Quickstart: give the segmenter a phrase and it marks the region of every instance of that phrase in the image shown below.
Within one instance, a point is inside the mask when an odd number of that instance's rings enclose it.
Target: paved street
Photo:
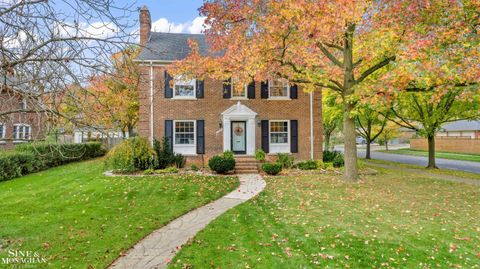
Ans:
[[[385,149],[383,148],[373,147],[371,154],[372,159],[376,159],[401,163],[417,165],[426,166],[427,164],[427,157],[415,156],[407,155],[393,154],[381,152],[376,151],[376,149]],[[436,163],[439,168],[471,172],[480,174],[480,162],[463,161],[446,159],[436,158]],[[358,147],[358,156],[364,159],[365,155],[365,151],[364,147]],[[337,150],[343,151],[343,146],[334,148]]]

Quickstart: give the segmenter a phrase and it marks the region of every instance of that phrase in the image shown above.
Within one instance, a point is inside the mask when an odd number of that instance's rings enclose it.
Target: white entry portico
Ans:
[[[245,122],[245,130],[243,130],[245,133],[245,153],[248,155],[254,155],[255,151],[255,130],[256,128],[255,119],[257,115],[254,111],[239,102],[226,110],[222,113],[223,129],[223,147],[224,151],[231,150],[233,145],[232,136],[235,131],[240,135],[242,130],[241,127],[233,127],[238,129],[239,130],[232,130],[232,122],[236,123],[239,122]],[[237,126],[244,126],[242,125],[234,125]]]

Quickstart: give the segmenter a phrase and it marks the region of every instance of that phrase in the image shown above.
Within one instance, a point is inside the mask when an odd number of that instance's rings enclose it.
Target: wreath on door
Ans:
[[[240,136],[243,132],[243,128],[240,127],[236,127],[234,130],[235,135]]]

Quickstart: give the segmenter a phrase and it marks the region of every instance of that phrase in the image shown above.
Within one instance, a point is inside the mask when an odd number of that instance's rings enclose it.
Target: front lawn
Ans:
[[[117,258],[121,252],[129,248],[145,236],[174,218],[224,195],[238,186],[238,180],[232,178],[197,176],[176,176],[108,177],[102,175],[102,160],[95,160],[62,166],[9,181],[0,182],[0,259],[9,256],[6,250],[35,251],[48,260],[48,264],[36,264],[34,268],[104,268]]]
[[[427,172],[431,174],[445,175],[449,176],[465,178],[470,179],[476,179],[480,180],[480,174],[463,171],[454,170],[446,169],[431,169],[425,168],[425,166],[401,163],[375,159],[370,159],[368,160],[364,159],[359,160],[368,166],[369,163],[383,164],[393,166],[400,169],[402,168],[413,169],[418,169],[424,172]]]
[[[435,154],[437,158],[442,158],[446,159],[459,160],[469,161],[480,162],[480,155],[478,154],[457,153],[445,152],[436,152]],[[412,149],[408,149],[404,148],[403,149],[387,150],[389,151],[384,150],[380,150],[380,152],[397,154],[406,155],[419,156],[428,157],[428,151]]]
[[[424,178],[415,174],[399,171],[381,170],[385,173],[364,177],[360,183],[348,184],[341,181],[338,175],[268,177],[266,190],[256,198],[231,210],[214,221],[183,249],[170,265],[171,268],[451,268],[480,268],[480,187]]]

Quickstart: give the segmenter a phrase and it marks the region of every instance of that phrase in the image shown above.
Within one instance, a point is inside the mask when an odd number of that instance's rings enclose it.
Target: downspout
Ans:
[[[314,126],[313,107],[313,92],[314,91],[310,92],[310,159],[313,160],[314,158]]]
[[[154,80],[153,71],[153,63],[154,62],[150,61],[150,141],[153,147],[154,135],[154,130],[153,132],[154,126],[154,87],[153,78]]]

